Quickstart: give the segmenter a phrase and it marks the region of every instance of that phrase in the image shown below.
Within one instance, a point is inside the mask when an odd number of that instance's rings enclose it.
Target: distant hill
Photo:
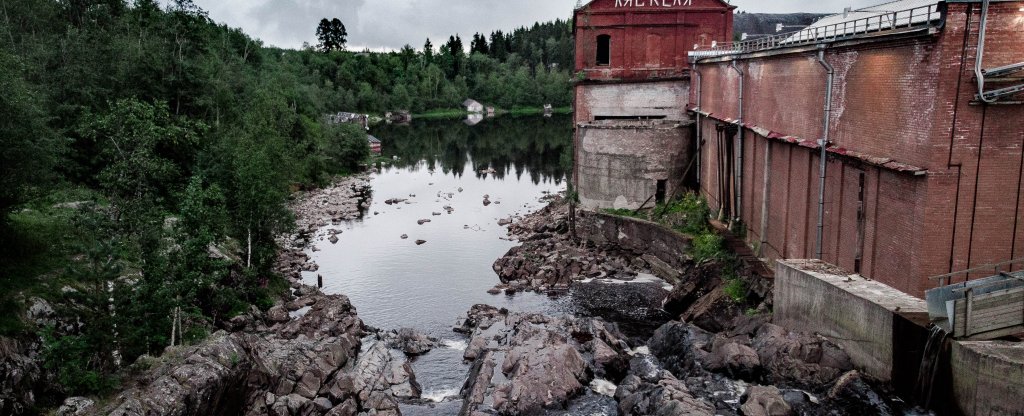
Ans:
[[[787,26],[805,26],[809,25],[821,17],[828,16],[827,14],[798,13],[784,14],[745,13],[740,13],[735,15],[734,24],[734,29],[735,37],[738,38],[743,32],[749,35],[776,34],[776,26],[779,22]],[[783,30],[784,32],[795,31],[799,29],[798,27],[790,28],[788,27]]]

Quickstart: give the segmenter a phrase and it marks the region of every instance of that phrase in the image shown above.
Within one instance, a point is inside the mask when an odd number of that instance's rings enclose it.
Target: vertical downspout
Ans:
[[[823,44],[819,49],[817,59],[820,65],[826,69],[827,73],[827,78],[824,109],[823,126],[823,135],[819,143],[821,151],[820,156],[820,176],[818,202],[818,218],[816,238],[816,259],[823,260],[824,199],[826,182],[827,148],[830,143],[829,139],[830,135],[830,122],[832,110],[832,106],[833,84],[835,72],[834,67],[825,60],[825,50]]]
[[[701,161],[702,155],[702,126],[701,122],[702,86],[702,74],[696,67],[698,62],[694,62],[691,70],[697,75],[697,91],[696,114],[696,162],[697,166],[696,177],[698,194],[702,188],[701,175],[702,171],[701,169],[702,165]]]
[[[743,142],[744,96],[744,72],[737,67],[735,58],[730,67],[739,74],[739,95],[738,99],[739,105],[738,118],[735,124],[737,125],[736,144],[736,161],[734,186],[735,190],[735,200],[733,212],[733,221],[742,220],[742,202]]]
[[[992,103],[996,100],[989,99],[984,96],[985,80],[985,75],[982,69],[986,35],[987,17],[989,8],[990,0],[983,0],[980,21],[978,40],[978,44],[976,52],[975,73],[978,85],[978,99],[985,103]]]
[[[772,163],[771,146],[771,141],[765,138],[765,148],[763,178],[762,201],[762,206],[760,236],[760,244],[758,250],[758,257],[763,257],[764,247],[767,243],[768,217],[770,186],[770,168]]]

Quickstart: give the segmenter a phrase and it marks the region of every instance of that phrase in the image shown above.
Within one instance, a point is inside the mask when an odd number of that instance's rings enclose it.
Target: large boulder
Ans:
[[[713,335],[696,326],[677,321],[672,321],[657,329],[648,344],[653,355],[657,357],[668,370],[680,377],[687,375],[690,371],[708,361],[708,357],[712,345]]]
[[[779,389],[773,386],[755,386],[750,387],[746,393],[746,398],[741,408],[742,411],[745,416],[791,416],[793,412],[789,404],[787,403]]]
[[[790,331],[773,324],[766,324],[761,326],[750,346],[756,350],[768,381],[774,384],[784,384],[814,390],[829,385],[845,372],[854,368],[848,355],[838,346],[820,337],[804,333]]]
[[[408,362],[397,362],[384,345],[379,343],[360,354],[363,325],[346,297],[317,295],[310,312],[262,334],[218,332],[198,346],[168,350],[157,365],[141,377],[138,384],[122,393],[104,407],[85,410],[87,414],[122,415],[171,415],[244,414],[248,416],[349,415],[365,412],[381,415],[398,415],[397,398],[418,398],[419,390]]]
[[[595,318],[556,318],[533,314],[511,313],[482,305],[476,305],[457,329],[470,332],[471,340],[464,356],[472,360],[470,375],[462,390],[464,404],[461,414],[469,415],[479,412],[509,415],[540,414],[546,409],[564,409],[572,399],[583,394],[595,374],[621,372],[628,346],[616,327]]]
[[[627,376],[616,390],[615,397],[619,404],[619,412],[624,416],[644,416],[648,415],[661,416],[710,416],[715,414],[714,407],[702,400],[694,398],[687,389],[684,383],[665,371],[661,371],[658,380],[653,382],[634,375]]]
[[[436,341],[417,331],[411,328],[403,328],[397,331],[391,331],[384,336],[389,347],[403,351],[406,355],[413,356],[421,355],[427,353],[436,345]]]

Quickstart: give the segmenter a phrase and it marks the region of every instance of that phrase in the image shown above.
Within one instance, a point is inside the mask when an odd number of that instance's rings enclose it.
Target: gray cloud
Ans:
[[[578,0],[370,0],[195,0],[196,4],[206,10],[214,20],[239,28],[270,45],[288,48],[299,48],[305,42],[316,44],[315,31],[319,19],[338,17],[344,22],[349,33],[349,49],[397,49],[408,43],[419,49],[428,36],[437,45],[453,34],[460,34],[464,39],[471,38],[473,33],[489,33],[494,30],[508,30],[536,22],[570,17]],[[826,13],[837,12],[848,6],[862,7],[883,2],[880,0],[778,0],[774,1],[754,0],[734,0],[741,11],[767,13],[810,12]]]

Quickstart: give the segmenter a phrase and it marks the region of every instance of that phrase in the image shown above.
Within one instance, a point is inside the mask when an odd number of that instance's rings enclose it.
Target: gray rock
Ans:
[[[389,347],[403,351],[407,355],[413,356],[428,353],[437,343],[425,335],[416,331],[411,328],[403,328],[395,332],[388,333],[386,340]]]
[[[266,316],[267,320],[271,323],[281,323],[288,322],[290,318],[287,308],[282,305],[278,305],[273,307],[267,311]]]
[[[634,375],[627,376],[619,385],[614,396],[619,403],[619,413],[624,416],[639,416],[643,415],[666,416],[686,415],[691,416],[711,416],[715,414],[715,408],[705,401],[693,397],[687,389],[684,383],[674,378],[670,373],[662,371],[660,380],[652,383]]]
[[[70,397],[65,400],[56,413],[57,416],[79,416],[86,415],[94,407],[95,403],[93,400],[83,397]]]
[[[784,399],[780,391],[775,386],[751,386],[746,393],[746,399],[741,408],[744,415],[749,416],[788,416],[793,414],[791,407]]]

